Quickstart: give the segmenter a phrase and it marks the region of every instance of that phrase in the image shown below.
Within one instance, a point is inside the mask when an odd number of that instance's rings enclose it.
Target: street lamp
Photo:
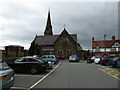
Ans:
[[[106,33],[104,36],[104,41],[106,41]],[[105,57],[106,55],[106,46],[104,47],[105,51]],[[105,44],[107,42],[104,42],[104,46]]]

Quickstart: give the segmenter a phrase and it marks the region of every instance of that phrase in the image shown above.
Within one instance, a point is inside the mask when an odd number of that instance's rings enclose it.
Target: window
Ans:
[[[95,52],[100,52],[100,50],[101,49],[97,48],[96,47]]]
[[[18,59],[14,62],[27,62],[27,59],[25,58],[21,58],[19,59]]]
[[[96,46],[95,52],[100,52],[100,47],[98,46]]]
[[[37,62],[37,60],[30,58],[27,60],[30,62]]]
[[[104,49],[100,49],[101,52],[104,52],[106,50]]]
[[[107,49],[106,47],[106,51],[109,52],[112,50],[108,48]]]
[[[0,62],[0,66],[1,64],[2,63],[2,67],[0,67],[0,70],[4,70],[9,69],[9,67],[5,62]]]
[[[118,51],[120,51],[120,47],[119,46]]]
[[[72,54],[71,50],[68,50],[68,54],[71,55],[72,55]]]
[[[58,54],[61,55],[63,54],[63,51],[62,50],[58,50]]]
[[[116,51],[116,48],[112,47],[111,50],[112,51]]]

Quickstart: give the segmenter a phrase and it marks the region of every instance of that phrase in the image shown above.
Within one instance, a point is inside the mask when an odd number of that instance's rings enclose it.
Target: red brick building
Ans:
[[[8,45],[10,46],[5,46],[5,51],[11,51],[16,52],[17,51],[24,52],[24,47],[17,45]]]
[[[112,35],[112,40],[107,40],[95,41],[93,36],[92,41],[92,46],[93,54],[94,56],[98,55],[102,56],[107,55],[113,56],[120,55],[120,40],[116,40],[114,35],[113,37]]]

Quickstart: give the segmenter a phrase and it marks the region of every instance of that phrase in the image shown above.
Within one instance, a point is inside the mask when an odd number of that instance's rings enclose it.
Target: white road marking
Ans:
[[[42,81],[48,76],[56,69],[57,69],[60,64],[60,62],[54,69],[41,79],[38,81],[28,89],[26,90],[29,90],[33,88]]]
[[[23,89],[27,90],[29,88],[17,87],[12,87],[9,89],[18,89],[22,90]]]
[[[43,77],[45,75],[41,76],[43,75],[24,75],[16,74],[13,76],[25,77]]]

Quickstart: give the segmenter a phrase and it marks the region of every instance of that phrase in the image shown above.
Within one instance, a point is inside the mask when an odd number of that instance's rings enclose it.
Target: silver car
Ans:
[[[8,89],[14,85],[14,72],[5,62],[0,59],[0,90],[3,89]]]

